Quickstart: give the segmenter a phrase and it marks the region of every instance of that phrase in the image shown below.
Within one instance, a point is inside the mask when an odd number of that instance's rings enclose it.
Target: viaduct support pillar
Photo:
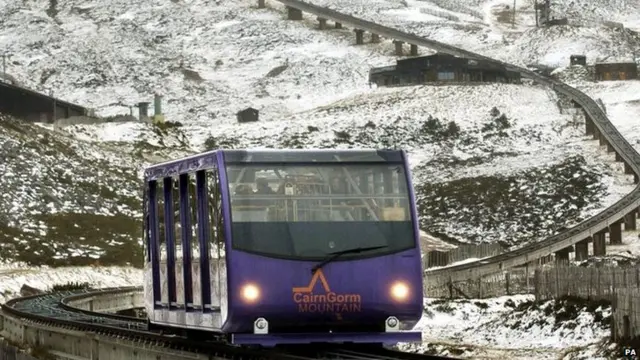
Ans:
[[[607,150],[609,153],[614,152],[615,152],[615,150],[611,143],[607,143]]]
[[[575,260],[578,261],[582,261],[587,260],[588,256],[588,245],[589,239],[586,239],[576,243],[575,248]]]
[[[557,264],[566,263],[570,262],[569,261],[569,256],[570,248],[565,248],[555,253],[555,260]]]
[[[287,7],[288,17],[289,20],[301,20],[303,19],[302,12],[301,10],[291,7]]]
[[[636,220],[636,214],[635,216],[636,211],[632,211],[624,217],[624,221],[625,225],[624,230],[627,231],[631,230],[635,230],[637,229]]]
[[[418,54],[418,46],[414,44],[410,44],[410,55],[413,56],[417,56]]]
[[[594,256],[602,256],[606,255],[606,253],[605,232],[601,232],[593,235],[593,250]]]
[[[265,1],[267,0],[258,0],[258,8],[261,9],[266,7]]]
[[[599,139],[600,133],[597,127],[594,126],[593,133],[593,139]]]
[[[624,162],[624,170],[625,174],[634,174],[634,173],[630,165],[626,162]]]
[[[335,29],[342,29],[342,24],[338,22],[335,22]]]
[[[607,141],[605,137],[602,133],[599,133],[599,144],[600,146],[604,146],[607,145]]]
[[[615,155],[615,160],[616,162],[620,162],[624,160],[623,159],[621,156],[617,151]]]
[[[587,115],[586,111],[583,110],[585,118],[585,126],[586,134],[589,135],[593,134],[594,128],[595,126],[591,118]]]
[[[319,23],[319,28],[320,30],[324,30],[326,29],[327,19],[326,19],[319,17],[317,19]]]
[[[371,43],[378,43],[380,42],[380,38],[378,34],[372,33],[371,36]]]
[[[614,223],[609,226],[610,242],[610,244],[622,244],[622,239],[621,235],[622,231],[621,228],[622,222],[619,221]]]
[[[354,29],[354,31],[356,35],[356,43],[357,45],[361,45],[364,44],[363,33],[364,35],[364,30],[358,29]]]
[[[395,52],[397,56],[402,56],[403,54],[403,46],[404,42],[396,40],[393,41],[393,42],[395,46]]]

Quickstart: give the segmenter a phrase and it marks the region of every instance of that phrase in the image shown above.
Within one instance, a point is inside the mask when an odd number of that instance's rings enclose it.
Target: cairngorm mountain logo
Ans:
[[[297,304],[299,313],[352,313],[361,311],[361,294],[337,293],[331,290],[330,286],[322,270],[318,269],[313,275],[308,285],[304,287],[295,287],[292,289],[293,295],[293,301]],[[313,292],[319,280],[323,292]]]

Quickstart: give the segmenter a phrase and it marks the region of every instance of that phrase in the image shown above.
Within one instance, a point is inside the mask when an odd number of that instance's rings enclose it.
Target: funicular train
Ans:
[[[398,150],[218,150],[155,165],[145,169],[144,191],[145,303],[150,327],[206,331],[233,344],[266,346],[313,343],[353,343],[390,344],[421,341],[421,332],[408,330],[420,319],[422,312],[422,275],[415,201],[405,152]]]

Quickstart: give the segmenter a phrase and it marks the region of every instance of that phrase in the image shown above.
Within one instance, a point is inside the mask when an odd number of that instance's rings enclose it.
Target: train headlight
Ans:
[[[257,285],[251,284],[247,284],[242,287],[241,291],[241,295],[243,299],[247,302],[251,303],[255,302],[259,299],[260,295],[260,291]]]
[[[409,294],[409,288],[406,283],[400,281],[395,283],[391,286],[390,292],[391,296],[396,300],[401,301],[405,300],[408,296]]]

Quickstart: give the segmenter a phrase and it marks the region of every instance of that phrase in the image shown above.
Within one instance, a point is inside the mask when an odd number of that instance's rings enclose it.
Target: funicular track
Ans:
[[[491,58],[443,43],[381,25],[330,9],[311,4],[298,0],[275,0],[290,8],[315,15],[320,19],[329,20],[391,39],[429,48],[441,52],[472,59],[479,59],[504,66],[509,70],[520,72],[522,77],[532,79],[536,83],[548,86],[558,93],[567,97],[584,112],[587,132],[597,137],[608,146],[610,152],[616,152],[616,160],[624,162],[626,174],[633,173],[637,184],[640,173],[640,155],[618,131],[595,101],[582,92],[560,81],[536,73],[528,69]],[[618,223],[626,215],[638,210],[640,203],[640,184],[633,191],[605,210],[573,227],[539,242],[533,243],[512,251],[478,261],[429,270],[427,269],[425,284],[437,285],[479,278],[483,276],[500,272],[513,267],[525,265],[544,256],[552,254],[609,229],[610,225]]]
[[[138,318],[83,309],[72,305],[80,300],[119,296],[128,296],[133,293],[142,293],[142,287],[125,287],[89,291],[89,290],[58,292],[13,299],[2,305],[2,336],[14,342],[39,346],[62,358],[75,359],[97,359],[134,358],[120,354],[134,353],[137,359],[171,360],[190,359],[271,359],[294,360],[325,359],[398,359],[413,360],[450,359],[450,358],[400,352],[388,349],[357,346],[313,346],[267,349],[245,348],[214,341],[205,341],[174,334],[169,334],[148,330],[146,319]]]

